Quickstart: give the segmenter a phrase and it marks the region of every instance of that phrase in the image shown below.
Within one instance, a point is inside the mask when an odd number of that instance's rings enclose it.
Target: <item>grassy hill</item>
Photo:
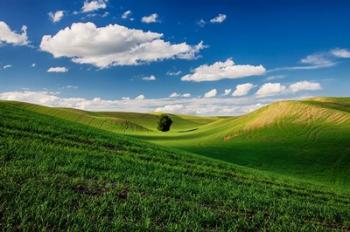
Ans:
[[[271,104],[251,113],[238,117],[203,117],[184,115],[170,115],[174,122],[171,131],[166,133],[159,132],[156,128],[159,117],[159,113],[93,112],[71,109],[53,108],[18,102],[9,102],[5,103],[15,105],[19,108],[83,124],[115,133],[131,135],[146,141],[205,156],[253,168],[290,176],[324,183],[341,188],[350,188],[350,144],[350,98],[313,98],[300,101],[284,101]]]
[[[350,231],[350,193],[332,189],[328,186],[286,177],[268,172],[264,172],[144,142],[131,137],[115,133],[93,123],[79,123],[58,113],[53,114],[28,107],[18,103],[0,102],[0,228],[11,231],[16,230],[32,231],[43,230],[87,230],[91,231],[142,230],[156,231],[161,230],[171,230],[210,231],[214,230],[251,231]],[[241,118],[229,118],[217,120],[185,134],[190,137],[196,132],[205,140],[210,131],[219,131],[216,127],[227,128],[223,134],[217,133],[213,138],[228,134],[232,136],[235,130],[241,131],[248,138],[253,138],[257,141],[267,141],[261,131],[249,136],[250,131],[265,127],[256,127],[256,115],[252,114]],[[241,119],[252,123],[253,127],[244,128]],[[339,116],[339,126],[347,121]],[[263,113],[267,108],[259,110],[256,114]],[[321,133],[311,138],[322,138]],[[329,122],[327,118],[319,121]],[[273,124],[266,124],[268,129]],[[230,138],[228,142],[236,141]],[[172,132],[180,134],[185,132]]]
[[[54,108],[20,102],[7,102],[7,104],[12,104],[24,109],[27,109],[31,111],[40,113],[71,121],[76,122],[97,128],[120,133],[133,134],[149,132],[157,133],[157,123],[161,114],[153,113],[144,113],[122,112],[92,112],[68,108]],[[203,117],[187,115],[176,115],[172,114],[171,117],[173,121],[172,129],[175,131],[179,131],[191,129],[208,123],[216,120],[216,117]]]
[[[160,144],[204,155],[238,164],[291,176],[310,179],[335,185],[350,186],[350,112],[350,98],[319,98],[302,101],[286,101],[274,103],[249,114],[240,117],[220,119],[187,133],[169,133],[165,135],[140,136],[144,139]]]
[[[153,132],[157,132],[157,122],[159,121],[160,113],[140,113],[118,112],[95,112],[94,115],[99,116],[105,116],[114,118],[123,119],[129,121],[147,128]],[[181,115],[169,114],[173,121],[172,130],[178,132],[184,131],[198,127],[217,120],[217,117],[204,117],[188,115]]]

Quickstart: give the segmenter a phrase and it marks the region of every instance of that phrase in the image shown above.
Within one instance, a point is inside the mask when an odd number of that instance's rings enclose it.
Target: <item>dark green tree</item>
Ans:
[[[167,115],[166,114],[162,114],[160,117],[160,119],[158,123],[158,130],[159,130],[163,132],[169,131],[172,123],[173,122],[171,118]]]

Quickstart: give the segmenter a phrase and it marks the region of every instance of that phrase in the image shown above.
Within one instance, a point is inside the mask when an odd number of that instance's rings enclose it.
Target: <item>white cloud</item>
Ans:
[[[169,97],[172,98],[178,97],[181,95],[176,92],[174,92],[170,94]]]
[[[227,96],[231,93],[232,89],[225,89],[224,92],[223,96]]]
[[[232,96],[239,97],[248,95],[252,88],[253,90],[254,86],[252,83],[243,83],[245,84],[241,84],[237,85],[233,93],[232,92]]]
[[[146,81],[152,81],[156,80],[156,77],[154,75],[150,75],[150,76],[143,77],[142,79]]]
[[[210,20],[211,23],[222,23],[226,20],[227,16],[224,14],[220,14]]]
[[[314,55],[309,55],[302,59],[301,58],[301,63],[316,66],[328,66],[334,63],[328,59],[325,54],[312,54]]]
[[[68,69],[65,67],[50,67],[47,71],[47,72],[52,73],[63,73],[68,72]]]
[[[322,88],[320,84],[321,83],[315,82],[304,81],[301,81],[294,83],[289,86],[289,88],[293,93],[305,90],[309,90],[312,91],[317,90],[321,90]]]
[[[8,64],[9,65],[5,65],[2,67],[3,69],[4,70],[12,67],[12,65]]]
[[[135,100],[144,100],[145,98],[145,97],[142,93],[140,96],[139,94],[136,98],[135,96]]]
[[[105,111],[147,112],[158,111],[185,114],[212,115],[238,115],[250,112],[276,100],[291,99],[289,98],[256,98],[255,95],[247,97],[237,98],[170,98],[148,99],[139,100],[126,97],[122,99],[110,100],[97,97],[89,99],[78,97],[61,97],[59,92],[40,91],[20,90],[22,91],[0,92],[0,99],[5,100],[15,100],[56,107],[70,107],[84,110]],[[294,98],[301,98],[299,96]]]
[[[73,62],[83,64],[91,64],[100,68],[106,68],[111,66],[130,65],[136,65],[149,62],[153,62],[168,59],[195,59],[198,52],[205,47],[201,41],[198,45],[191,46],[184,42],[175,44],[162,40],[163,34],[148,31],[146,32],[136,29],[131,29],[117,24],[98,27],[94,24],[89,22],[87,23],[73,23],[71,26],[61,30],[55,35],[46,35],[42,37],[40,46],[41,50],[51,53],[55,58],[62,57],[69,57]]]
[[[299,66],[281,67],[275,68],[268,70],[269,73],[279,71],[284,71],[301,70],[313,70],[318,69],[331,67],[335,65],[337,63],[330,62],[329,64],[325,65],[309,65]]]
[[[184,108],[184,105],[180,104],[176,104],[172,105],[166,105],[162,107],[159,107],[155,109],[155,112],[161,112],[174,113],[178,112]]]
[[[247,113],[257,109],[265,105],[267,103],[254,103],[256,99],[243,99],[237,100],[230,98],[192,98],[190,99],[178,99],[173,102],[169,102],[169,104],[166,104],[155,109],[156,112],[162,112],[182,114],[212,115],[239,115]],[[163,99],[161,102],[166,103]]]
[[[296,66],[282,67],[274,68],[267,71],[269,72],[281,71],[296,70],[311,70],[323,68],[327,68],[335,66],[337,63],[337,59],[342,58],[350,58],[350,51],[346,49],[342,48],[337,48],[324,52],[317,53],[309,55],[300,60],[300,64],[301,63],[305,65]]]
[[[60,10],[59,11],[53,12],[49,12],[48,14],[51,21],[55,23],[60,21],[63,17],[64,15],[64,11]]]
[[[27,28],[24,24],[24,26],[22,26],[21,31],[20,33],[15,33],[17,32],[11,30],[11,29],[4,21],[0,21],[0,45],[3,43],[5,43],[19,46],[28,45],[29,43],[27,35]]]
[[[267,83],[261,86],[255,94],[259,97],[263,97],[274,96],[284,94],[294,94],[301,91],[312,91],[321,90],[322,88],[321,84],[317,82],[304,81],[300,81],[291,84],[288,86],[283,85],[279,83]]]
[[[121,17],[123,19],[128,19],[131,15],[132,14],[131,10],[128,10],[124,12]]]
[[[171,76],[177,76],[181,74],[183,72],[179,70],[180,71],[168,71],[166,74],[166,75]]]
[[[350,51],[346,49],[343,49],[338,48],[331,50],[331,54],[335,56],[335,57],[342,58],[350,58]]]
[[[12,100],[21,101],[38,104],[42,104],[50,106],[52,106],[55,104],[60,104],[58,103],[60,99],[55,93],[54,93],[46,91],[33,91],[23,90],[25,91],[20,91],[8,92],[0,93],[0,99],[5,100]]]
[[[189,93],[180,94],[176,92],[174,92],[168,96],[171,98],[176,98],[180,97],[187,98],[191,97],[191,94]]]
[[[211,19],[207,22],[206,20],[202,19],[200,19],[197,23],[197,25],[201,27],[205,27],[207,23],[218,24],[222,23],[226,20],[227,16],[224,14],[220,14]]]
[[[141,20],[141,22],[146,23],[148,24],[153,23],[159,22],[158,17],[160,16],[156,13],[154,13],[148,16],[143,16]]]
[[[92,1],[85,1],[82,8],[82,12],[87,13],[85,12],[90,12],[95,11],[100,9],[104,9],[108,6],[107,5],[108,0],[94,0]]]
[[[204,98],[211,98],[216,96],[217,94],[217,90],[215,89],[213,89],[209,91],[204,94]]]
[[[269,72],[283,71],[296,70],[311,70],[325,68],[331,67],[336,65],[336,63],[334,60],[334,56],[331,51],[327,51],[329,52],[324,52],[320,53],[312,54],[305,57],[300,60],[300,64],[301,63],[305,65],[293,66],[282,67],[274,68],[267,71]]]
[[[265,83],[260,87],[256,93],[257,96],[259,97],[263,97],[274,96],[282,93],[286,90],[286,86],[282,85],[279,83]]]
[[[204,64],[194,69],[191,74],[188,74],[182,77],[181,80],[186,81],[192,81],[196,82],[207,81],[215,81],[223,79],[236,79],[250,76],[263,75],[266,70],[262,65],[255,66],[251,65],[236,65],[231,58],[230,58],[223,62],[219,61],[211,65]]]

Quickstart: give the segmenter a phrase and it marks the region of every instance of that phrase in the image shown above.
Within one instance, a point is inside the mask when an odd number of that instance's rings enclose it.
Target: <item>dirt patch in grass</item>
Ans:
[[[127,187],[124,188],[124,189],[117,193],[117,197],[120,199],[125,200],[129,197],[128,196],[129,191]]]

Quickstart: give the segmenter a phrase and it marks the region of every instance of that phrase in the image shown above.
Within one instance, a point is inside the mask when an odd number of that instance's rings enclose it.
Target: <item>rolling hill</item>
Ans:
[[[252,231],[350,231],[350,193],[344,189],[334,189],[326,185],[253,169],[142,141],[133,137],[108,130],[97,123],[90,124],[67,116],[60,116],[59,112],[51,113],[46,111],[57,110],[49,108],[33,109],[28,104],[0,101],[0,228],[11,231],[16,230],[30,231],[83,230],[123,231],[138,230],[158,231],[171,230],[211,231],[215,230]],[[282,124],[256,122],[258,114],[263,114],[276,106],[270,106],[244,117],[219,119],[202,126],[192,125],[198,130],[187,132],[171,132],[167,137],[172,144],[180,135],[192,137],[196,134],[202,138],[204,147],[211,132],[217,132],[212,136],[224,143],[222,136],[233,136],[236,130],[241,132],[237,138],[255,139],[251,141],[268,141],[264,134],[277,127],[274,137],[286,130]],[[57,109],[65,114],[82,113],[84,118],[86,113],[73,110]],[[342,116],[336,117],[339,128],[348,122]],[[327,125],[331,117],[326,116],[316,120]],[[316,136],[307,135],[303,138],[319,139],[324,136],[320,133]],[[242,122],[250,122],[253,126],[246,127]],[[288,120],[294,124],[297,119],[292,117]],[[237,137],[226,139],[230,144]],[[219,128],[226,128],[221,134]],[[302,141],[295,137],[292,141]]]
[[[114,132],[130,134],[149,132],[158,133],[157,124],[160,114],[158,113],[144,113],[122,112],[92,112],[68,108],[52,108],[33,104],[20,102],[7,102],[7,104],[12,104],[18,107],[43,114],[83,124],[97,128]],[[171,114],[171,117],[174,122],[172,129],[176,131],[180,131],[189,129],[203,125],[216,120],[216,117],[203,117],[187,115],[177,115]]]
[[[166,135],[140,136],[144,139],[160,144],[204,155],[238,164],[291,176],[311,179],[326,183],[349,186],[350,164],[350,98],[318,98],[301,101],[286,101],[274,103],[249,114],[234,118],[224,118],[208,124],[186,134],[170,133]]]
[[[205,117],[169,114],[174,122],[172,130],[166,133],[159,132],[156,128],[160,113],[97,112],[92,112],[73,109],[53,108],[18,102],[3,102],[18,108],[63,119],[120,134],[127,134],[146,141],[205,156],[257,169],[318,182],[341,188],[349,188],[350,184],[350,144],[350,98],[323,98],[319,97],[297,101],[283,101],[274,103],[249,114],[237,117]]]

